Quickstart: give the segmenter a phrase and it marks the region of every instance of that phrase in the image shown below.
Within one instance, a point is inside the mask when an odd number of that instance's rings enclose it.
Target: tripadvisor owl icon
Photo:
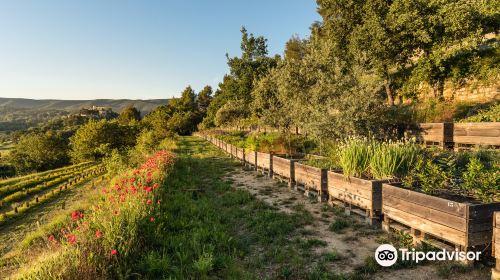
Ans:
[[[391,266],[396,263],[398,256],[398,255],[397,251],[395,247],[389,244],[382,244],[376,249],[375,254],[375,258],[378,264],[385,267]]]

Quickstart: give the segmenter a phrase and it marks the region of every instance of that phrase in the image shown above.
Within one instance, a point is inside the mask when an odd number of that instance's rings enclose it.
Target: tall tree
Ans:
[[[221,108],[229,101],[234,101],[244,107],[242,110],[246,112],[250,111],[250,104],[252,101],[252,97],[251,93],[253,89],[255,81],[266,75],[270,69],[275,68],[280,57],[268,57],[267,44],[267,40],[261,36],[257,37],[250,33],[243,27],[241,30],[242,35],[241,44],[242,57],[229,57],[228,53],[226,55],[230,73],[223,78],[223,82],[219,84],[219,89],[208,109],[208,113],[203,122],[204,126],[213,124],[216,116],[216,112]],[[238,114],[238,118],[244,116],[246,114]]]
[[[198,93],[197,100],[198,107],[203,117],[205,116],[208,108],[212,100],[212,87],[207,85]]]
[[[15,146],[12,152],[9,156],[9,161],[19,173],[48,170],[59,167],[69,163],[68,150],[68,142],[60,135],[50,132],[46,133],[30,133],[23,135]]]

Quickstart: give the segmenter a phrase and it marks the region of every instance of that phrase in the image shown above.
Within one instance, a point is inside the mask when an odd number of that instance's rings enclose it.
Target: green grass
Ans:
[[[224,168],[230,161],[208,144],[190,137],[180,139],[178,151],[182,151],[173,169],[166,180],[168,187],[162,195],[162,201],[166,201],[162,210],[164,214],[158,220],[159,226],[154,234],[149,237],[144,248],[145,254],[139,257],[138,266],[130,268],[148,279],[168,278],[185,279],[256,279],[260,278],[273,279],[319,279],[314,276],[323,275],[322,279],[334,279],[341,276],[337,272],[329,271],[327,266],[311,265],[322,257],[315,252],[315,248],[323,247],[327,244],[309,235],[303,236],[301,228],[311,223],[311,215],[301,204],[293,205],[291,214],[280,212],[273,206],[262,202],[246,191],[234,189],[229,181],[222,179],[227,172]],[[203,192],[195,195],[186,189],[203,188]],[[324,261],[333,261],[336,256],[327,256]]]
[[[329,230],[336,233],[342,233],[345,228],[349,227],[350,223],[346,218],[340,217],[339,217],[329,226]]]

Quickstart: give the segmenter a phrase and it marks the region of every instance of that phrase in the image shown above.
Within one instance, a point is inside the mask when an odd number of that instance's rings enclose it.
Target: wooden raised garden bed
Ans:
[[[273,169],[273,178],[275,178],[289,182],[288,183],[289,187],[291,187],[295,179],[294,176],[294,164],[296,160],[294,159],[289,159],[280,157],[273,155],[272,159]]]
[[[319,201],[323,201],[327,200],[328,195],[327,184],[327,169],[319,168],[307,165],[298,161],[294,163],[294,174],[295,178],[294,183],[296,189],[301,189],[302,187],[307,197],[311,193],[316,195]]]
[[[422,143],[426,145],[435,145],[444,148],[450,145],[453,140],[453,123],[422,123],[418,125],[418,129],[416,133],[417,140]]]
[[[495,212],[493,218],[493,228],[492,249],[492,254],[496,260],[495,265],[495,266],[492,270],[492,275],[491,279],[499,280],[500,278],[500,212]]]
[[[224,147],[224,151],[230,156],[232,156],[232,151],[233,145],[228,143],[226,143]]]
[[[500,148],[500,122],[485,122],[481,123],[455,123],[453,130],[453,141],[455,144],[455,148],[461,148],[480,145],[481,146],[492,146]]]
[[[353,212],[366,217],[367,223],[371,224],[377,220],[380,216],[382,208],[382,184],[388,181],[384,180],[372,180],[353,177],[346,178],[343,174],[331,171],[328,171],[328,186],[329,202],[332,204],[336,204],[345,207],[347,213]]]
[[[235,150],[235,155],[237,159],[243,162],[245,161],[245,150],[244,148],[240,148],[236,147]]]
[[[256,153],[255,151],[248,150],[245,150],[245,165],[248,165],[249,167],[256,168],[256,162],[257,158]]]
[[[493,211],[500,211],[500,203],[487,203],[483,204],[464,202],[457,202],[453,200],[442,198],[403,188],[397,185],[383,184],[382,189],[382,212],[384,216],[383,228],[388,231],[392,228],[401,231],[407,230],[412,236],[415,243],[426,242],[443,249],[467,251],[474,249],[486,248],[492,241],[492,223]]]
[[[257,157],[256,161],[256,165],[258,172],[259,170],[264,174],[268,174],[266,175],[272,176],[272,154],[260,152],[256,152],[256,157]]]

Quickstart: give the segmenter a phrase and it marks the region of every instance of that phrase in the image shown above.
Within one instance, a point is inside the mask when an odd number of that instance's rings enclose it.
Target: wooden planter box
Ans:
[[[237,158],[237,150],[238,148],[236,146],[232,145],[231,150],[231,154],[233,158]]]
[[[500,147],[500,122],[485,122],[481,123],[455,123],[453,130],[453,141],[455,144],[455,148],[459,148],[465,146],[472,145],[493,146]]]
[[[256,152],[256,164],[257,170],[261,170],[263,174],[267,174],[272,177],[272,154],[260,152]]]
[[[228,155],[232,155],[232,151],[233,145],[228,143],[225,143],[224,150]]]
[[[326,200],[328,196],[327,183],[327,169],[325,169],[309,166],[298,161],[294,163],[294,182],[296,189],[302,186],[304,187],[305,195],[309,195],[310,192],[315,193],[320,201]]]
[[[446,147],[447,143],[451,143],[453,140],[453,123],[422,123],[418,125],[418,129],[416,133],[417,140],[427,145],[437,145],[442,147]]]
[[[290,188],[295,179],[294,172],[294,165],[296,160],[294,159],[289,159],[280,157],[273,155],[272,159],[273,169],[273,178],[278,178],[278,179],[287,181],[289,185]]]
[[[328,186],[329,202],[337,204],[341,204],[346,207],[347,212],[353,211],[366,217],[368,222],[371,223],[380,216],[382,208],[382,184],[388,181],[386,180],[371,180],[354,177],[347,178],[341,173],[330,171],[328,171]]]
[[[415,243],[423,241],[444,249],[467,251],[474,247],[486,247],[492,241],[492,223],[493,211],[500,211],[500,203],[488,203],[484,204],[462,203],[402,188],[396,185],[383,184],[382,189],[382,211],[384,215],[384,229],[389,230],[394,222],[396,230],[402,225],[409,228]]]
[[[500,279],[500,212],[495,212],[493,218],[493,228],[492,249],[492,254],[495,259],[496,259],[495,266],[492,270],[492,275],[491,279]]]
[[[245,149],[236,147],[236,158],[243,162],[245,161]]]
[[[255,151],[248,150],[247,152],[245,149],[245,164],[250,166],[256,168],[257,164],[256,162],[257,158],[256,153]]]

